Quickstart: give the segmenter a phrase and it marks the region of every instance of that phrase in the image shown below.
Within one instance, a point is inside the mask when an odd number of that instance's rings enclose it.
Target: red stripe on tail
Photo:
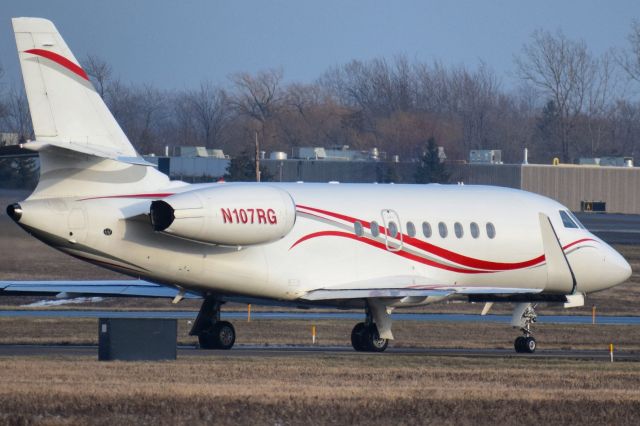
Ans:
[[[78,65],[66,58],[54,52],[42,49],[31,49],[24,52],[43,57],[52,61],[62,66],[85,80],[89,81],[89,78],[85,71]]]

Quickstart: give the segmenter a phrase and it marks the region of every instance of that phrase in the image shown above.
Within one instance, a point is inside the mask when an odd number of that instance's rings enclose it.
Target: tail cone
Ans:
[[[6,210],[9,217],[10,217],[17,223],[19,222],[22,216],[22,210],[20,204],[16,203],[13,204],[8,206]]]

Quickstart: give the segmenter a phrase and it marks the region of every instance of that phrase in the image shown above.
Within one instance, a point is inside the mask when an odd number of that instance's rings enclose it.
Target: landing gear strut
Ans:
[[[531,325],[536,322],[537,318],[534,308],[529,302],[516,305],[512,319],[512,325],[519,327],[523,334],[523,335],[516,338],[514,344],[515,351],[518,353],[534,353],[537,346],[536,341],[531,332]]]
[[[235,342],[236,334],[233,326],[230,322],[220,320],[220,307],[224,303],[212,297],[207,297],[203,302],[197,317],[189,334],[198,336],[199,344],[201,349],[221,349],[226,350],[231,349]]]
[[[355,325],[351,334],[351,340],[353,348],[357,351],[368,352],[382,352],[388,347],[388,339],[380,337],[378,328],[374,322],[371,310],[367,304],[366,311],[366,320]]]

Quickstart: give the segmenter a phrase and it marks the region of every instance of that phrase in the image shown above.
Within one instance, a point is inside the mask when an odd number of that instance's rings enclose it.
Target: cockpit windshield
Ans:
[[[587,229],[571,211],[567,210],[567,212],[572,219],[578,226],[581,229]]]
[[[584,227],[579,221],[570,211],[566,210],[560,210],[559,213],[565,228],[569,228],[578,229],[578,228],[585,229]]]

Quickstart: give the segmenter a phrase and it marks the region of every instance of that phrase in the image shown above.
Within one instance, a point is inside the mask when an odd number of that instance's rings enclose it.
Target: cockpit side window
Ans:
[[[559,211],[563,224],[565,228],[572,228],[576,229],[580,228],[578,226],[571,217],[568,213],[567,211],[562,210],[560,211]]]
[[[572,218],[573,221],[577,224],[579,228],[583,229],[587,229],[586,228],[574,214],[569,210],[567,210],[568,215]]]

